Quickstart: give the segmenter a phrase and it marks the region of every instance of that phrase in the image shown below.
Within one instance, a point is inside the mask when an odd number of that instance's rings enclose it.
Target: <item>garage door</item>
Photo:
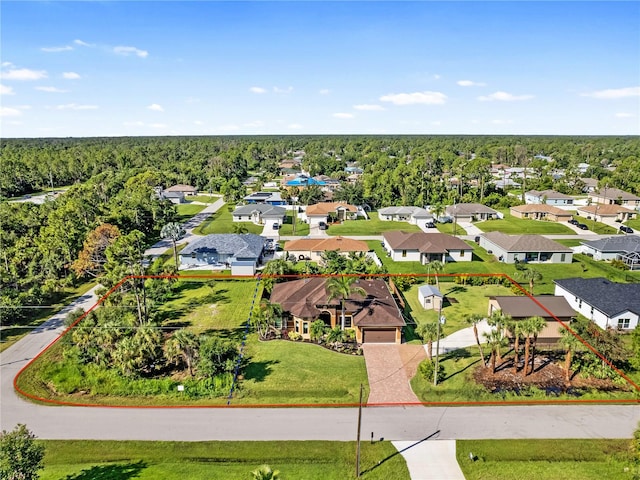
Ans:
[[[364,330],[363,335],[363,343],[395,343],[396,339],[396,329],[386,329],[376,330],[370,329],[368,330]]]

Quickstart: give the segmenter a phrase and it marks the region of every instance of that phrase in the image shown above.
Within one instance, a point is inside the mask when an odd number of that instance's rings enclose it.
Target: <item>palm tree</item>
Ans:
[[[358,277],[353,277],[341,275],[328,278],[326,282],[326,288],[329,293],[327,300],[329,302],[334,299],[339,298],[341,303],[341,329],[344,330],[345,326],[345,308],[346,300],[350,298],[351,295],[356,293],[364,297],[368,296],[367,293],[363,288],[353,285],[358,281]]]
[[[435,221],[437,221],[440,216],[445,212],[445,207],[440,203],[435,203],[437,204],[433,204],[430,208],[430,212],[433,216]]]
[[[576,336],[573,333],[566,329],[561,330],[561,337],[559,343],[566,349],[564,369],[565,373],[565,380],[567,385],[570,385],[571,381],[571,368],[572,356],[576,349],[580,344],[580,342]]]
[[[534,269],[530,267],[528,267],[519,272],[518,276],[529,283],[529,294],[532,295],[534,294],[534,283],[538,281],[542,280],[543,276],[539,271]]]
[[[232,226],[232,233],[239,234],[245,234],[249,232],[248,227],[242,223],[235,222]]]
[[[537,343],[538,334],[545,328],[546,322],[544,318],[537,316],[532,318],[532,329],[533,327],[531,358],[531,373],[535,372],[534,371],[535,351]]]
[[[506,327],[514,339],[514,355],[513,370],[514,374],[517,373],[519,364],[519,358],[520,338],[522,335],[522,328],[521,321],[511,319],[507,324]]]
[[[466,323],[473,326],[473,331],[482,361],[483,364],[486,368],[486,362],[483,353],[478,333],[477,324],[485,318],[479,314],[470,314],[465,317]]]
[[[547,322],[542,317],[534,316],[522,321],[521,325],[521,329],[525,339],[525,352],[524,365],[525,375],[528,375],[533,372],[534,351],[531,355],[532,365],[531,372],[529,372],[529,362],[532,343],[532,338],[537,338],[537,334],[543,329]]]
[[[494,375],[496,371],[496,363],[500,353],[500,349],[506,345],[506,339],[500,329],[496,329],[489,332],[484,332],[483,335],[487,341],[491,351],[490,360],[491,368]]]
[[[262,465],[262,466],[252,472],[253,480],[280,480],[280,472],[277,470],[272,470],[270,466],[266,465]]]
[[[174,254],[174,258],[176,269],[179,267],[178,260],[177,245],[177,241],[185,235],[185,230],[181,224],[176,222],[172,222],[164,225],[161,230],[160,234],[161,238],[169,238],[172,242],[173,250]]]
[[[490,316],[487,320],[487,323],[491,326],[496,328],[502,336],[504,331],[508,326],[511,320],[511,316],[502,312],[502,310],[494,310]],[[499,349],[497,352],[497,361],[501,362],[501,352]]]
[[[166,342],[164,348],[165,357],[170,361],[177,362],[180,357],[186,363],[190,376],[193,376],[193,364],[196,360],[198,349],[198,337],[191,331],[184,329],[180,329],[173,333],[173,334]]]
[[[437,320],[433,322],[427,322],[419,324],[415,331],[418,336],[423,339],[423,343],[426,342],[427,346],[427,355],[430,361],[432,358],[432,350],[433,342],[438,339],[438,327]]]
[[[292,272],[292,266],[286,259],[288,255],[284,251],[284,255],[280,258],[269,261],[261,271],[264,288],[269,294],[273,287],[274,281],[278,279],[273,277],[286,275]]]
[[[429,268],[434,271],[435,275],[436,282],[436,286],[439,290],[439,278],[438,274],[444,270],[445,264],[439,260],[435,260],[429,263]]]

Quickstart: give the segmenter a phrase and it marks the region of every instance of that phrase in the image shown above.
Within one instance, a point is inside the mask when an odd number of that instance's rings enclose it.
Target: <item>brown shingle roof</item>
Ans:
[[[379,279],[368,280],[360,279],[356,286],[363,288],[368,295],[364,299],[360,294],[354,293],[346,302],[346,311],[352,312],[355,326],[387,326],[394,327],[406,325],[395,301],[385,282]],[[336,298],[328,302],[329,293],[326,288],[327,278],[319,277],[313,277],[305,279],[289,281],[275,284],[271,293],[270,302],[280,304],[283,310],[299,318],[315,318],[319,316],[323,309],[317,306],[329,305],[339,310],[340,300]]]
[[[503,313],[510,315],[514,318],[525,318],[535,316],[539,316],[545,318],[553,318],[529,297],[517,296],[492,296],[491,299],[495,299]],[[548,296],[535,296],[533,297],[558,318],[564,318],[576,316],[576,312],[572,309],[564,297],[547,295]]]
[[[401,231],[392,231],[382,234],[388,245],[394,250],[417,250],[423,253],[445,253],[451,250],[473,250],[468,244],[456,237],[450,235],[439,233],[431,233],[419,232],[409,233]]]
[[[540,235],[509,235],[495,231],[481,234],[490,241],[508,252],[532,252],[536,251],[555,252],[572,252],[571,249],[554,241]]]
[[[545,197],[548,199],[571,199],[574,197],[552,190],[547,190],[539,191],[535,190],[531,190],[525,193],[541,198]]]
[[[578,208],[578,211],[585,212],[591,214],[606,215],[616,215],[619,213],[634,213],[634,210],[629,209],[615,204],[602,204],[600,205],[591,205]]]
[[[640,200],[640,198],[633,194],[616,188],[603,188],[589,195],[592,196],[615,200],[619,198],[623,200]]]
[[[446,207],[446,213],[450,215],[471,215],[484,213],[491,214],[497,214],[497,211],[493,209],[482,204],[476,203],[460,203]]]
[[[196,188],[192,186],[183,184],[178,184],[165,189],[165,191],[172,192],[197,192]]]
[[[306,212],[307,216],[310,215],[326,215],[329,213],[333,213],[340,209],[345,209],[348,211],[353,213],[357,212],[357,207],[343,202],[325,202],[307,206]]]
[[[305,238],[293,240],[286,242],[284,248],[285,251],[326,251],[337,250],[341,252],[366,252],[370,250],[366,242],[362,241],[338,236],[339,237],[331,237],[324,239],[307,239]]]

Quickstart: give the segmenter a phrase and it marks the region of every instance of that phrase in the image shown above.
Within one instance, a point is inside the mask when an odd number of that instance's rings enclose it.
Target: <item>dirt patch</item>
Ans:
[[[629,389],[615,384],[610,380],[590,378],[584,378],[579,375],[573,375],[570,384],[566,382],[564,369],[550,357],[536,357],[534,372],[526,376],[523,367],[516,373],[513,368],[513,359],[505,359],[498,367],[494,375],[490,366],[484,367],[480,365],[473,371],[473,379],[492,393],[507,391],[519,392],[530,387],[535,387],[546,391],[551,394],[568,393],[579,395],[583,390],[616,391],[625,391]]]

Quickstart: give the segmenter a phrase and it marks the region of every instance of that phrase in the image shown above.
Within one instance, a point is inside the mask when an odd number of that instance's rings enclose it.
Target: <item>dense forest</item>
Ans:
[[[492,163],[526,167],[532,171],[525,188],[552,188],[565,193],[580,193],[580,177],[594,177],[604,184],[640,194],[640,140],[636,137],[450,136],[292,136],[230,137],[161,137],[61,139],[4,139],[0,141],[0,294],[0,320],[13,322],[25,315],[21,306],[46,304],[61,287],[108,270],[116,275],[141,256],[144,247],[157,239],[163,226],[176,220],[175,206],[157,197],[155,189],[178,183],[192,184],[201,190],[220,192],[235,201],[246,193],[242,182],[250,173],[268,181],[280,174],[280,162],[304,150],[302,167],[313,175],[323,174],[339,179],[347,178],[346,166],[356,164],[365,171],[357,184],[346,184],[336,192],[336,197],[372,206],[445,204],[455,201],[479,201],[496,206],[510,201],[489,182]],[[8,198],[62,186],[70,186],[65,194],[41,205],[3,201]],[[579,174],[579,163],[588,163],[588,171]],[[552,174],[562,169],[563,177]]]

